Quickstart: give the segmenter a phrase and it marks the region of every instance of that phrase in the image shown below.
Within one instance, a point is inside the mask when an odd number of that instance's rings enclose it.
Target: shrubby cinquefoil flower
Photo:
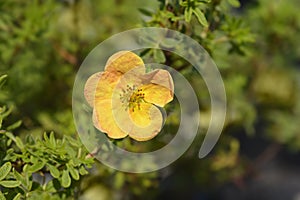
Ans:
[[[161,130],[163,123],[163,117],[161,112],[157,106],[161,107],[173,100],[173,95],[174,87],[172,78],[168,71],[160,69],[145,74],[145,67],[141,58],[135,54],[129,51],[121,51],[111,56],[107,61],[104,72],[99,72],[94,74],[87,80],[84,91],[85,97],[89,105],[93,107],[93,123],[96,128],[107,134],[108,137],[115,139],[123,138],[128,136],[138,141],[144,141],[149,140],[156,136]]]

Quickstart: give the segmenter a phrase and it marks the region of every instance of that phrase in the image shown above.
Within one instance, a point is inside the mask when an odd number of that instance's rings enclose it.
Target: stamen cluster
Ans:
[[[122,94],[120,94],[120,99],[124,106],[126,111],[129,109],[130,109],[133,113],[136,108],[137,107],[140,111],[141,109],[141,103],[144,102],[145,102],[144,99],[145,94],[142,89],[137,89],[137,86],[133,85],[134,86],[127,85],[126,89],[124,89],[122,90]]]

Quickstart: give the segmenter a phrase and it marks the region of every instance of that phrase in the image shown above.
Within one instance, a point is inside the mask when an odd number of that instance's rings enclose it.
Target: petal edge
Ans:
[[[90,76],[87,81],[84,87],[84,95],[86,100],[91,107],[95,106],[94,105],[94,101],[96,89],[100,78],[103,72],[99,72]]]
[[[143,60],[137,55],[134,53],[130,51],[119,51],[111,56],[108,60],[105,67],[105,71],[114,72],[119,72],[124,74],[129,71],[137,67],[143,67],[141,73],[145,73],[145,68]]]

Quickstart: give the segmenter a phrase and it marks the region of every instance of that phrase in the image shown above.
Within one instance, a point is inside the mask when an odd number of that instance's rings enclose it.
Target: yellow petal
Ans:
[[[157,69],[153,71],[144,75],[143,78],[144,83],[151,83],[161,85],[167,88],[168,88],[173,91],[174,89],[174,85],[172,77],[168,71],[166,70],[161,69]]]
[[[159,109],[155,105],[144,102],[140,102],[140,110],[138,104],[135,104],[133,111],[133,107],[128,108],[128,104],[124,104],[116,92],[112,99],[112,105],[113,114],[115,121],[120,129],[124,132],[129,133],[130,137],[138,141],[143,141],[150,140],[158,134],[161,129],[163,122],[163,117]]]
[[[151,139],[157,135],[160,131],[162,127],[163,119],[162,115],[159,109],[153,105],[148,103],[141,103],[140,108],[140,109],[136,108],[134,111],[130,109],[129,114],[134,125],[132,128],[131,132],[129,134],[130,137],[138,141],[146,141]]]
[[[133,108],[128,109],[130,116],[131,119],[135,125],[139,127],[144,127],[142,128],[149,126],[151,123],[150,112],[150,108],[154,105],[152,105],[149,103],[140,103],[140,104],[139,108],[137,105]]]
[[[145,75],[143,79],[144,79],[145,85],[141,86],[140,89],[142,89],[144,94],[145,94],[145,100],[150,103],[152,103],[161,107],[173,100],[174,90],[174,85],[173,80],[169,72],[165,70],[156,70],[152,72]]]
[[[112,97],[113,92],[120,79],[122,74],[118,73],[103,72],[100,77],[98,82],[94,96],[95,96],[95,101],[99,101],[111,99]]]
[[[108,60],[105,67],[105,71],[113,72],[117,72],[125,74],[127,72],[137,67],[140,67],[141,70],[140,73],[145,73],[145,69],[144,64],[142,59],[134,53],[129,51],[121,51],[112,55]]]
[[[94,119],[94,126],[101,131],[107,133],[108,137],[115,139],[125,138],[128,134],[119,128],[119,127],[115,120],[116,120],[113,114],[112,101],[110,100],[103,100],[101,101],[95,101],[95,106],[94,110],[95,114]]]
[[[89,105],[92,107],[94,106],[94,101],[96,88],[98,84],[98,82],[101,76],[102,72],[98,72],[100,73],[96,73],[89,77],[85,85],[84,90],[84,95]]]

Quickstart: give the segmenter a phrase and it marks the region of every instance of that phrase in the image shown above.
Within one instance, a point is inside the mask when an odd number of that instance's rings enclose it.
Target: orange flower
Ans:
[[[99,72],[92,75],[87,81],[85,87],[84,94],[87,101],[93,108],[93,123],[96,128],[105,133],[111,138],[116,139],[123,138],[128,136],[138,141],[144,141],[149,140],[156,136],[161,130],[163,122],[163,116],[157,106],[161,107],[173,100],[173,95],[174,87],[172,78],[168,71],[159,69],[155,70],[150,73],[145,74],[145,67],[141,58],[135,54],[129,51],[120,51],[109,58],[106,64],[104,72]]]

